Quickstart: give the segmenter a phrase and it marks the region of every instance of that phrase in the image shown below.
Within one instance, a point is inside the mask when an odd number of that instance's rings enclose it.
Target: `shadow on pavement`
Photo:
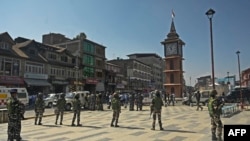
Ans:
[[[195,133],[197,132],[183,130],[169,130],[163,129],[165,130],[155,130],[158,131],[163,131],[170,132],[174,132],[187,133]]]
[[[113,127],[116,128],[121,128],[134,129],[138,129],[145,130],[145,128],[133,127],[129,127],[122,126],[118,127]]]
[[[45,124],[39,126],[51,127],[62,127],[59,125],[43,125]]]
[[[77,126],[66,125],[64,126],[73,127],[82,127],[93,128],[98,129],[103,127],[93,126],[85,126],[87,125]]]

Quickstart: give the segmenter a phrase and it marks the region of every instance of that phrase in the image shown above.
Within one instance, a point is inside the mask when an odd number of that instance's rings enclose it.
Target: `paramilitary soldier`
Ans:
[[[77,126],[82,126],[80,123],[80,119],[81,107],[81,103],[79,99],[79,94],[77,94],[76,93],[75,98],[73,102],[73,114],[74,112],[71,126],[75,126],[74,121],[75,123],[76,116],[77,118]]]
[[[113,109],[113,115],[111,123],[111,127],[116,126],[114,127],[119,127],[118,122],[119,116],[121,112],[121,105],[120,101],[119,94],[115,92],[113,95],[113,97],[111,101],[112,111]],[[113,124],[115,121],[115,125]]]
[[[208,106],[209,114],[211,118],[211,124],[212,140],[215,141],[221,141],[222,139],[222,122],[220,118],[221,112],[221,110],[224,104],[224,102],[223,102],[218,98],[220,97],[216,97],[217,93],[216,89],[215,91],[214,89],[210,94],[209,103],[208,101]],[[217,138],[216,135],[216,127],[217,129]]]
[[[61,94],[57,102],[55,111],[56,117],[55,125],[56,124],[57,126],[57,122],[60,114],[60,125],[62,125],[63,117],[66,103],[65,96],[65,94]]]
[[[160,130],[164,130],[162,126],[161,115],[161,111],[163,104],[164,106],[162,99],[160,95],[160,93],[157,89],[155,97],[152,99],[151,108],[151,112],[153,112],[153,121],[151,130],[155,130],[156,114],[158,117],[158,121],[160,129]]]
[[[18,141],[20,141],[22,139],[20,135],[21,129],[21,113],[22,115],[21,106],[22,106],[20,101],[17,98],[17,89],[11,89],[10,92],[11,96],[8,100],[7,102],[8,116],[8,140],[13,141],[15,138]]]
[[[36,124],[41,125],[42,125],[42,119],[45,108],[45,103],[43,98],[43,94],[39,92],[35,102],[35,109],[34,107],[35,113],[35,123],[33,124],[38,125]],[[39,119],[38,123],[37,124],[38,117]]]

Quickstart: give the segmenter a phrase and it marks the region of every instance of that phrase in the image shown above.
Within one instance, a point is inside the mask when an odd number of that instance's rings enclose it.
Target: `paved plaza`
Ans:
[[[53,109],[46,109],[44,118],[43,119],[43,125],[34,125],[34,111],[32,110],[25,113],[27,119],[22,121],[22,129],[21,136],[26,141],[80,141],[84,140],[89,141],[207,141],[211,140],[210,131],[210,118],[209,118],[207,109],[205,106],[203,111],[196,111],[196,106],[192,107],[181,105],[164,107],[162,111],[162,118],[164,131],[160,131],[157,123],[155,131],[150,130],[152,124],[152,120],[149,115],[150,114],[149,107],[145,106],[142,111],[128,111],[128,109],[122,108],[119,123],[120,127],[110,127],[110,123],[112,114],[111,110],[107,109],[103,111],[82,111],[81,118],[82,127],[70,127],[73,114],[69,112],[66,113],[64,117],[63,125],[55,125],[55,117],[53,114]],[[250,124],[250,111],[243,111],[229,118],[222,118],[223,124]],[[7,123],[2,123],[0,126],[1,131],[0,134],[0,141],[7,141]]]

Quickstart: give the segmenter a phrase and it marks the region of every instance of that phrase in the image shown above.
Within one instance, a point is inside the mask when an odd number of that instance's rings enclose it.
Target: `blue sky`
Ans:
[[[248,52],[250,52],[250,7],[250,0],[242,0],[238,1],[234,0],[34,0],[0,0],[0,11],[1,15],[0,30],[1,33],[6,31],[14,38],[21,36],[42,42],[42,35],[50,32],[63,34],[67,37],[72,38],[82,32],[86,34],[88,39],[106,46],[106,55],[107,59],[114,59],[118,57],[126,59],[128,54],[137,53],[156,53],[163,57],[164,53],[163,46],[159,43],[164,40],[170,29],[171,19],[171,11],[174,10],[175,16],[174,20],[176,29],[181,38],[186,44],[184,47],[184,76],[188,84],[190,84],[190,76],[192,85],[198,77],[211,74],[210,32],[209,27],[209,21],[205,13],[210,8],[214,9],[216,12],[213,18],[213,34],[214,56],[215,77],[226,77],[227,73],[238,76],[238,63],[236,51],[240,50],[240,61],[241,71],[250,67],[250,56]]]

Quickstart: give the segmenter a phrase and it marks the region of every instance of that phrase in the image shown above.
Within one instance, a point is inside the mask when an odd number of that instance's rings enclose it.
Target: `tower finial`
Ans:
[[[172,22],[175,16],[174,10],[172,8]]]

